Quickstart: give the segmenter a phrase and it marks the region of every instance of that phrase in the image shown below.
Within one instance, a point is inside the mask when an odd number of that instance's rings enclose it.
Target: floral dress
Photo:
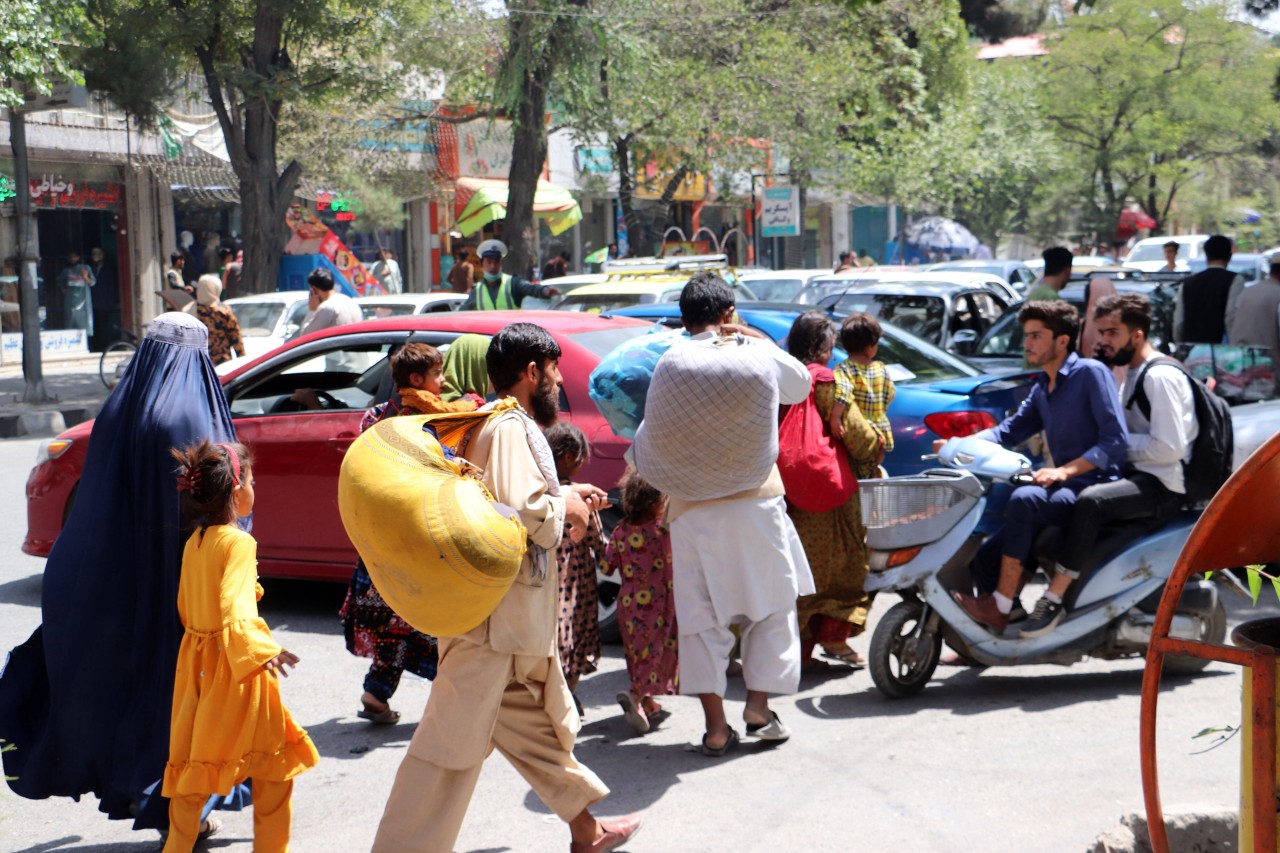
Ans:
[[[569,680],[596,671],[601,649],[599,629],[599,607],[597,572],[602,563],[605,546],[600,520],[596,513],[592,513],[586,534],[580,542],[570,542],[567,529],[557,552],[559,600],[558,623],[558,647],[565,679]]]
[[[622,521],[615,527],[605,550],[608,574],[621,573],[618,614],[632,693],[639,697],[676,694],[678,687],[678,659],[677,628],[673,587],[671,542],[668,530],[657,519],[641,525]]]

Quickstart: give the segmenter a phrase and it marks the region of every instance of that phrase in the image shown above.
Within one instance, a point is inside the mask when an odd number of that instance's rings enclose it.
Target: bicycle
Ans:
[[[101,381],[109,391],[117,385],[127,368],[137,348],[137,336],[127,331],[122,331],[124,338],[116,341],[109,345],[103,352],[100,358],[99,372]]]

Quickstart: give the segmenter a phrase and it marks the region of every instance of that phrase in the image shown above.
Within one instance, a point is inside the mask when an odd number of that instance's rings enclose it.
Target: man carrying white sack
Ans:
[[[720,757],[738,743],[738,734],[727,722],[722,698],[727,688],[726,670],[734,643],[731,625],[738,625],[747,700],[743,715],[747,733],[768,741],[785,741],[791,734],[768,704],[769,695],[796,693],[800,677],[800,643],[796,612],[796,596],[814,593],[813,581],[800,541],[786,513],[783,484],[777,469],[778,406],[803,402],[810,392],[811,376],[803,364],[752,331],[730,323],[736,305],[732,288],[713,272],[701,272],[692,277],[680,298],[682,321],[693,340],[676,345],[658,360],[646,402],[645,417],[637,432],[633,452],[638,474],[668,496],[679,648],[681,693],[698,695],[707,721],[701,749],[705,756]]]

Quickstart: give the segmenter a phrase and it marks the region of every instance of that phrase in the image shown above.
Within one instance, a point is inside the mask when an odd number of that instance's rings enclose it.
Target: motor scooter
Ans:
[[[1185,510],[1164,522],[1149,519],[1106,526],[1091,559],[1065,597],[1066,616],[1051,632],[1035,638],[1020,638],[1018,621],[999,634],[972,619],[951,596],[953,591],[972,592],[970,564],[984,538],[977,530],[994,483],[1006,482],[1016,486],[1032,483],[1029,458],[973,436],[949,439],[936,456],[946,468],[930,469],[919,475],[866,481],[859,483],[871,570],[865,588],[870,593],[896,592],[903,598],[883,615],[872,636],[868,664],[876,686],[889,698],[906,698],[922,691],[938,665],[943,641],[973,663],[990,667],[1050,663],[1068,665],[1087,657],[1115,659],[1145,655],[1162,590],[1198,513]],[[1200,578],[1187,584],[1169,635],[1220,644],[1226,634],[1226,613],[1214,583]],[[1209,661],[1191,658],[1168,658],[1164,672],[1189,673],[1202,669]],[[1037,541],[1037,554],[1061,531],[1051,527]]]

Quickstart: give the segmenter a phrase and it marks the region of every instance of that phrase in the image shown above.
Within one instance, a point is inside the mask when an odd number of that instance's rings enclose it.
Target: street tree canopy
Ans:
[[[0,6],[0,106],[14,107],[23,104],[23,95],[14,84],[28,86],[43,94],[48,94],[53,84],[60,81],[83,82],[83,76],[66,48],[73,45],[90,45],[96,40],[96,34],[86,18],[86,0],[68,0],[56,3],[48,3],[37,0],[5,0]]]

